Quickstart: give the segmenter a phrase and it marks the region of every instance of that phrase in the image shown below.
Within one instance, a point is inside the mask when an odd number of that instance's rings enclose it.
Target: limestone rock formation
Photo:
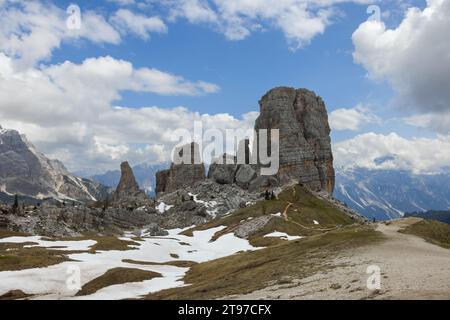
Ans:
[[[260,114],[255,123],[255,129],[280,129],[279,149],[280,161],[280,168],[276,176],[281,186],[293,180],[303,183],[307,187],[315,191],[322,190],[332,194],[335,182],[335,174],[333,166],[333,158],[330,141],[330,130],[326,108],[322,99],[313,92],[306,89],[297,89],[285,87],[279,87],[271,90],[263,96],[260,102]]]
[[[3,129],[0,125],[0,199],[8,203],[12,201],[16,193],[22,198],[29,198],[29,202],[33,202],[33,199],[38,199],[51,198],[63,201],[76,201],[87,202],[103,199],[108,194],[109,190],[101,184],[77,177],[68,172],[68,171],[60,161],[50,159],[36,149],[36,147],[29,142],[26,137],[15,130]]]
[[[205,171],[205,167],[201,160],[198,143],[191,143],[176,149],[174,153],[174,161],[171,165],[170,169],[158,172],[156,175],[156,193],[158,196],[164,193],[169,193],[187,186],[190,186],[206,179]]]
[[[247,189],[248,189],[250,182],[256,177],[257,173],[253,168],[252,166],[247,164],[242,164],[244,165],[240,165],[238,171],[237,169],[235,180],[236,178],[236,184],[242,188]]]
[[[235,181],[235,176],[238,166],[236,163],[236,157],[224,154],[223,156],[216,160],[210,165],[208,174],[208,178],[220,184],[231,184]]]
[[[128,206],[135,207],[146,205],[150,202],[144,191],[140,190],[138,183],[137,183],[133,172],[128,162],[123,162],[121,165],[121,176],[120,181],[114,193],[113,198],[113,203],[120,204],[124,206]]]

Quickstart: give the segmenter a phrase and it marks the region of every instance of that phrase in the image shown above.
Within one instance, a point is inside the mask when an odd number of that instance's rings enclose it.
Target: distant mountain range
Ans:
[[[26,137],[15,130],[11,130],[3,129],[0,125],[0,201],[5,202],[10,202],[14,200],[15,195],[28,202],[34,202],[42,199],[51,198],[63,201],[93,201],[105,197],[108,192],[108,188],[100,184],[86,179],[80,178],[70,173],[60,161],[50,159],[40,152],[28,141]]]
[[[450,210],[450,173],[434,174],[414,174],[408,171],[400,170],[373,170],[357,168],[343,170],[341,169],[336,169],[336,185],[334,193],[335,197],[346,204],[353,209],[370,218],[375,218],[379,220],[398,218],[402,216],[407,212],[425,212],[431,210]]]

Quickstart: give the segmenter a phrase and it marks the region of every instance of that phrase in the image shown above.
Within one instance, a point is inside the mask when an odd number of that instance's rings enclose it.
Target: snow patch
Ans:
[[[282,232],[275,231],[269,234],[264,235],[264,237],[277,237],[285,240],[292,241],[290,240],[295,240],[303,238],[304,237],[298,236],[291,236],[286,233]]]
[[[161,202],[156,208],[161,214],[164,213],[169,210],[173,207],[175,206],[171,205],[167,205],[163,202]]]
[[[144,261],[148,263],[161,263],[180,260],[194,261],[199,263],[225,257],[242,251],[259,249],[250,245],[248,240],[238,238],[232,233],[226,234],[211,242],[213,235],[227,227],[222,226],[200,231],[194,231],[192,237],[179,234],[185,229],[178,229],[168,230],[169,235],[158,237],[145,237],[134,250],[120,251],[100,251],[94,254],[88,252],[67,255],[73,260],[44,268],[0,272],[0,295],[12,290],[21,290],[26,293],[36,295],[35,299],[127,299],[138,298],[149,293],[185,285],[182,279],[189,269],[169,265],[133,264],[122,262],[125,260]],[[65,285],[71,273],[67,273],[74,267],[79,268],[81,275],[81,286],[102,275],[108,270],[119,267],[140,269],[160,273],[162,277],[139,282],[114,285],[104,288],[89,296],[75,297],[77,290],[71,290]],[[0,240],[4,243],[21,243],[30,241],[35,242],[40,246],[50,247],[55,246],[63,246],[69,250],[87,250],[96,242],[91,240],[83,241],[45,241],[38,237],[11,237]],[[121,239],[131,240],[132,234],[127,232]],[[181,245],[182,242],[190,245]],[[179,258],[174,258],[175,254]]]
[[[281,217],[282,213],[281,215],[281,212],[275,214],[271,214],[271,216],[277,217]]]

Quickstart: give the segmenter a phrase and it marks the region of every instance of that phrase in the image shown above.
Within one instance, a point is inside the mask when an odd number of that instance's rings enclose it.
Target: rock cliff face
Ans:
[[[49,197],[61,200],[66,200],[91,201],[103,198],[108,192],[107,188],[99,184],[86,179],[82,179],[69,173],[62,163],[57,160],[51,160],[41,153],[27,140],[25,136],[14,130],[7,130],[0,127],[0,198],[8,199],[12,197],[16,194],[26,197],[41,199]]]
[[[184,187],[189,186],[206,179],[204,164],[200,161],[201,158],[198,144],[192,143],[176,149],[174,155],[179,161],[172,163],[170,169],[158,172],[156,175],[156,194],[160,195],[163,193],[169,193],[175,191]],[[183,160],[183,155],[186,157],[184,153],[189,151],[190,148],[190,161]]]
[[[332,194],[335,182],[335,177],[330,139],[330,130],[326,108],[322,99],[313,92],[305,89],[297,89],[285,87],[279,87],[271,90],[263,96],[260,102],[260,115],[255,122],[255,129],[279,129],[280,135],[279,147],[280,161],[279,171],[276,177],[280,185],[288,184],[291,180],[296,180],[315,191],[320,189]]]
[[[132,170],[128,162],[123,162],[121,165],[121,176],[120,181],[115,191],[113,198],[113,202],[116,204],[131,205],[132,207],[136,207],[148,204],[149,200],[145,193],[140,189]]]

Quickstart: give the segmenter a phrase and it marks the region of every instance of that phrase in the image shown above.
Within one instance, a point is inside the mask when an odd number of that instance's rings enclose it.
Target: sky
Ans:
[[[448,168],[450,161],[450,44],[447,33],[450,28],[450,0],[170,0],[32,1],[0,0],[0,126],[18,130],[49,157],[60,159],[71,171],[95,173],[117,168],[121,161],[156,163],[168,160],[175,141],[173,134],[179,128],[192,128],[194,121],[202,121],[205,128],[231,129],[252,128],[259,111],[258,101],[265,92],[276,86],[307,88],[324,98],[329,113],[335,166],[340,168],[403,169],[423,173],[434,173]]]

